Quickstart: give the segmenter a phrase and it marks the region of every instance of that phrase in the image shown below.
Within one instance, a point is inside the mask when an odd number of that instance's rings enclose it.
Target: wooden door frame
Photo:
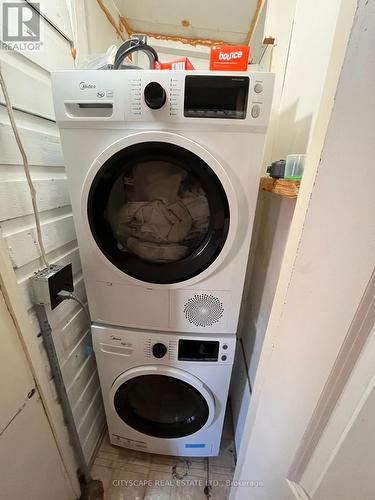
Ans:
[[[64,421],[61,409],[54,397],[51,388],[51,382],[45,369],[40,354],[38,343],[35,337],[24,302],[21,291],[17,283],[7,247],[3,237],[0,236],[0,286],[9,311],[12,317],[22,346],[38,390],[56,445],[73,492],[78,498],[81,493],[80,487],[77,475],[77,467],[72,447],[70,445],[69,436]]]

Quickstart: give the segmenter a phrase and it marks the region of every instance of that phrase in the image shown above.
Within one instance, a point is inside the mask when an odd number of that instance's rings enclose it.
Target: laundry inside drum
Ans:
[[[106,216],[120,251],[131,253],[146,261],[163,263],[179,261],[192,253],[200,247],[208,231],[210,214],[208,201],[204,190],[198,178],[189,173],[181,167],[170,162],[158,160],[150,160],[137,163],[123,175],[118,178],[111,190],[106,210]]]

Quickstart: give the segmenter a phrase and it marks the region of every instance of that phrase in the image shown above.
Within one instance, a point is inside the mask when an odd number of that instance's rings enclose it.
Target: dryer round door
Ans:
[[[215,407],[214,398],[202,382],[191,374],[174,368],[163,366],[148,366],[134,368],[124,373],[115,380],[110,392],[110,401],[113,409],[125,424],[145,435],[166,439],[179,438],[190,435],[211,424],[214,417]]]
[[[153,132],[135,134],[115,144],[98,159],[88,176],[85,202],[90,230],[102,254],[119,270],[134,279],[151,284],[171,284],[182,283],[204,274],[207,270],[219,264],[233,236],[236,223],[236,200],[225,170],[208,152],[192,141],[170,133]]]

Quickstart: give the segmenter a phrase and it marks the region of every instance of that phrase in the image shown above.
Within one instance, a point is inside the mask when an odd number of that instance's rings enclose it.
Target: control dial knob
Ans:
[[[157,82],[151,82],[145,87],[144,91],[144,95],[145,101],[149,108],[156,110],[161,108],[165,104],[166,100],[166,93],[163,87]]]
[[[154,356],[155,357],[160,359],[160,358],[164,357],[167,351],[167,347],[162,343],[155,343],[152,348],[152,352]]]

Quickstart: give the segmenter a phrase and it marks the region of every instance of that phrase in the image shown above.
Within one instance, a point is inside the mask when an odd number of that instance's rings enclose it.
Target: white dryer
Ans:
[[[265,73],[231,73],[192,71],[97,71],[57,71],[52,78],[56,118],[60,129],[80,252],[91,316],[94,322],[130,327],[166,331],[208,333],[236,333],[259,183],[265,135],[269,118],[273,87],[273,75]]]
[[[225,335],[213,339],[211,335],[203,337],[192,334],[177,336],[170,333],[137,331],[93,325],[92,332],[111,444],[153,453],[181,456],[214,456],[219,453],[220,443],[229,385],[235,349],[235,336]]]

